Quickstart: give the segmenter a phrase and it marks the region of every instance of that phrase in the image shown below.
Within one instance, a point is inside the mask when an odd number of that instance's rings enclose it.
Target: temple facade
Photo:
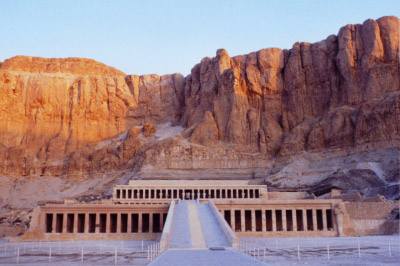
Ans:
[[[351,217],[347,203],[332,193],[330,197],[320,198],[314,198],[303,192],[268,192],[268,186],[261,184],[252,184],[248,181],[218,180],[131,180],[128,185],[118,185],[114,187],[112,198],[95,202],[86,203],[71,201],[65,201],[61,204],[48,204],[35,208],[33,214],[29,230],[21,237],[12,239],[15,241],[49,241],[72,240],[156,240],[163,231],[168,218],[174,215],[174,205],[184,201],[195,201],[200,204],[208,202],[218,210],[214,213],[217,220],[221,221],[221,227],[227,226],[237,237],[293,237],[350,236],[377,232],[379,224],[367,225],[371,230],[366,232],[365,227],[356,229],[360,223]]]

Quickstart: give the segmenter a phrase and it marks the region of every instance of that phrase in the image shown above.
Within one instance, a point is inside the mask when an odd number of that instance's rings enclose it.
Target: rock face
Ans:
[[[5,61],[0,70],[0,174],[12,176],[81,174],[96,171],[103,167],[95,162],[97,157],[103,157],[102,163],[109,152],[96,146],[99,141],[117,136],[134,126],[149,121],[159,122],[178,121],[180,114],[180,102],[182,95],[184,79],[180,74],[161,76],[128,76],[117,70],[92,60],[75,58],[59,59],[48,59],[17,56]],[[114,167],[126,161],[118,153],[118,162],[113,162]]]
[[[367,20],[362,24],[348,25],[340,29],[339,33],[317,43],[295,43],[290,50],[271,48],[231,58],[225,50],[218,50],[215,58],[205,58],[195,66],[187,77],[177,74],[161,76],[155,75],[138,76],[125,74],[113,68],[92,60],[76,58],[51,59],[17,56],[0,63],[0,177],[17,178],[22,182],[39,177],[53,179],[57,175],[64,180],[84,182],[104,178],[103,182],[89,184],[86,189],[92,193],[117,178],[147,177],[182,178],[263,178],[273,186],[303,187],[331,176],[344,163],[349,170],[357,168],[357,164],[374,160],[376,164],[372,170],[384,181],[398,182],[398,151],[400,135],[400,108],[399,19],[395,17],[384,17],[377,20]],[[82,194],[82,190],[69,190],[72,197]],[[387,154],[376,161],[372,155]],[[4,196],[0,201],[2,205],[10,203]],[[357,171],[345,171],[346,178]],[[66,196],[60,192],[54,192],[60,199]],[[329,184],[323,183],[323,188],[329,188]]]
[[[295,43],[292,50],[266,49],[246,55],[230,58],[225,50],[218,50],[215,58],[206,58],[192,69],[192,73],[187,78],[185,89],[185,107],[183,122],[186,127],[190,127],[202,120],[204,115],[212,113],[218,129],[218,139],[226,142],[249,146],[251,150],[265,153],[270,156],[296,154],[304,150],[321,150],[334,147],[346,147],[355,143],[372,142],[380,140],[399,139],[399,132],[399,20],[394,17],[384,17],[376,21],[368,20],[361,25],[349,25],[342,28],[337,36],[329,36],[326,40],[316,43]]]

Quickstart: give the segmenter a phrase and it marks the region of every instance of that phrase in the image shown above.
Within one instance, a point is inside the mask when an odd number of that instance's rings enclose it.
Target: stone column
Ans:
[[[138,213],[138,232],[141,233],[144,231],[142,230],[143,228],[142,217],[143,213]]]
[[[116,227],[116,231],[117,233],[121,233],[121,221],[122,221],[121,217],[121,213],[119,211],[117,214],[117,218],[116,222],[117,226]]]
[[[304,231],[308,231],[307,215],[307,211],[306,209],[302,209],[303,226]]]
[[[231,209],[230,211],[231,223],[231,227],[233,232],[235,232],[235,210]]]
[[[333,211],[335,216],[336,224],[338,235],[339,236],[344,236],[343,223],[343,219],[344,209],[343,205],[336,204],[333,208]]]
[[[265,232],[266,232],[266,210],[264,209],[261,210],[262,214],[261,212],[262,216],[261,214],[262,220],[262,231]]]
[[[62,233],[67,233],[67,218],[68,214],[67,213],[63,213],[63,224]]]
[[[293,231],[297,231],[297,216],[296,209],[292,209],[292,217]]]
[[[245,210],[242,209],[240,210],[241,214],[241,232],[245,232],[246,231],[245,228]]]
[[[127,231],[128,233],[132,233],[132,215],[133,214],[129,213],[127,215]]]
[[[53,213],[52,226],[52,233],[55,233],[56,231],[56,227],[57,213]]]
[[[152,233],[153,231],[153,213],[149,213],[149,232]]]
[[[99,233],[100,231],[100,213],[96,213],[95,216],[96,214],[95,219],[95,233]]]
[[[313,230],[316,231],[317,229],[317,222],[316,209],[313,208],[312,211],[312,216],[313,222],[312,220],[313,224]]]
[[[277,231],[276,218],[276,210],[274,209],[271,210],[272,214],[272,230],[273,232]]]
[[[282,225],[283,231],[287,231],[287,224],[286,213],[286,209],[282,209]]]
[[[254,232],[256,231],[256,223],[255,210],[253,209],[251,209],[251,231]]]
[[[161,233],[163,231],[164,217],[163,213],[160,213],[160,222],[159,226]]]
[[[84,231],[85,233],[89,233],[89,213],[85,213],[84,227]]]
[[[73,233],[77,233],[78,231],[78,213],[74,212],[76,213],[73,213],[74,217],[73,232]]]
[[[112,214],[108,213],[106,215],[106,233],[110,233],[111,221],[111,215]]]
[[[324,209],[326,208],[322,209],[322,215],[323,227],[323,231],[327,231],[328,230],[327,227],[327,220],[326,209]]]

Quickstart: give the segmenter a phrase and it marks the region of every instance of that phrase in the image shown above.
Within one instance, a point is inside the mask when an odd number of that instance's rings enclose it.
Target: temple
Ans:
[[[132,180],[126,185],[114,186],[112,199],[103,200],[86,203],[67,200],[62,203],[49,203],[34,209],[29,231],[20,237],[11,240],[16,241],[107,240],[158,240],[162,234],[168,236],[179,223],[188,223],[191,228],[200,222],[205,225],[208,219],[214,221],[233,247],[238,237],[318,237],[350,236],[374,234],[389,234],[392,226],[386,219],[396,206],[396,203],[380,200],[350,200],[336,190],[318,198],[305,192],[269,192],[266,184],[254,184],[247,180]],[[204,235],[206,230],[203,225]]]

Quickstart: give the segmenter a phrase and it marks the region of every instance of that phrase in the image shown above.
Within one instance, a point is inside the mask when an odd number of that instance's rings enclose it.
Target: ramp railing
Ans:
[[[160,241],[160,253],[161,253],[168,249],[168,244],[171,231],[173,218],[175,210],[175,202],[173,199],[170,204],[169,209],[162,233]]]

